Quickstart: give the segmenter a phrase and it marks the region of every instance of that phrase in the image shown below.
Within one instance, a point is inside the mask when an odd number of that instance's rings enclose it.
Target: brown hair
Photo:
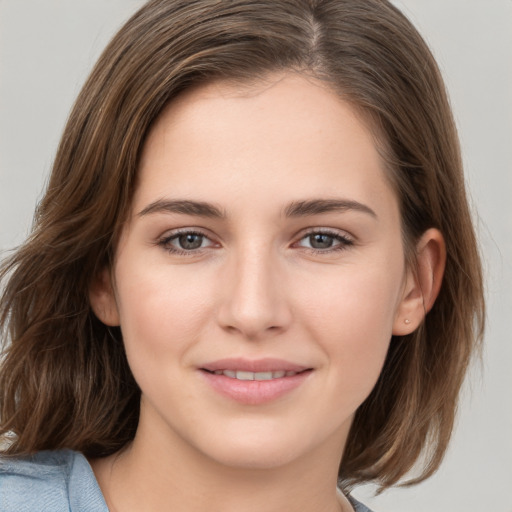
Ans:
[[[437,227],[444,236],[447,248],[446,272],[439,297],[420,328],[411,335],[393,338],[382,374],[370,396],[357,411],[340,468],[340,479],[345,486],[374,480],[384,488],[397,482],[422,455],[423,466],[415,482],[430,476],[440,464],[451,434],[459,391],[472,353],[481,338],[484,320],[481,268],[466,197],[457,136],[442,79],[431,53],[413,26],[398,10],[385,0],[285,0],[275,1],[233,0],[152,0],[134,15],[108,45],[75,103],[59,147],[47,191],[37,209],[32,236],[2,266],[0,277],[6,283],[0,305],[0,320],[5,346],[0,379],[0,434],[11,439],[6,454],[22,454],[44,449],[73,448],[93,458],[113,453],[133,438],[138,422],[140,393],[128,367],[119,329],[106,327],[93,314],[87,297],[91,279],[112,260],[121,226],[126,217],[134,190],[139,157],[147,132],[166,104],[188,87],[218,79],[255,80],[273,71],[293,70],[325,81],[344,98],[371,118],[384,142],[383,154],[400,201],[405,245],[410,248],[428,227]]]

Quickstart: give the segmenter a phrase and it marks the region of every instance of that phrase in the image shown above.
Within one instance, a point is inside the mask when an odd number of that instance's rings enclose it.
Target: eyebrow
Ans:
[[[286,217],[301,217],[333,212],[343,212],[353,210],[367,214],[377,219],[377,214],[371,208],[364,204],[353,200],[341,199],[309,199],[311,200],[295,201],[287,206],[284,211]]]
[[[154,213],[174,213],[211,218],[224,218],[227,216],[222,209],[210,203],[201,201],[183,200],[168,200],[160,199],[146,206],[138,215],[143,216]]]
[[[285,207],[284,212],[285,217],[289,218],[310,216],[333,212],[358,211],[377,218],[377,215],[371,208],[364,204],[353,200],[341,199],[320,199],[315,199],[294,201]],[[218,219],[224,219],[228,216],[221,208],[211,203],[202,201],[184,200],[168,200],[160,199],[151,203],[138,213],[139,217],[154,213],[175,213],[187,215]]]

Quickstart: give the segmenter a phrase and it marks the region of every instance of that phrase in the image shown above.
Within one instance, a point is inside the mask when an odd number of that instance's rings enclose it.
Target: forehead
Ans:
[[[295,194],[299,198],[307,196],[352,195],[355,200],[365,200],[385,194],[393,196],[372,131],[357,110],[341,98],[323,82],[300,75],[288,73],[273,76],[253,84],[240,84],[218,81],[189,90],[173,101],[159,117],[146,140],[140,164],[139,186],[135,198],[136,208],[160,196],[169,195],[211,201],[224,201],[227,206],[249,199],[268,207],[270,197],[286,199],[286,195]]]

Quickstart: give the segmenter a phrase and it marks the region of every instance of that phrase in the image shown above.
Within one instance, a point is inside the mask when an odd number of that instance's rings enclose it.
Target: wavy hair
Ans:
[[[410,335],[392,338],[384,368],[375,388],[356,413],[339,470],[340,481],[346,487],[375,480],[383,489],[396,483],[421,459],[422,465],[412,484],[430,476],[439,467],[452,431],[459,392],[470,359],[481,339],[485,319],[481,265],[466,196],[458,139],[445,88],[437,66],[425,42],[401,12],[385,0],[290,0],[268,1],[240,0],[153,0],[144,5],[117,33],[98,61],[72,109],[59,146],[47,190],[36,211],[32,235],[3,264],[0,271],[3,288],[0,304],[0,325],[4,348],[0,376],[0,435],[10,440],[4,454],[24,454],[44,449],[73,448],[90,457],[102,457],[123,448],[135,435],[139,413],[140,391],[127,364],[120,329],[105,326],[93,315],[88,298],[89,284],[98,271],[111,264],[122,225],[127,216],[135,188],[139,158],[147,133],[166,105],[188,88],[215,80],[255,81],[273,72],[290,70],[307,74],[325,82],[371,120],[399,200],[405,246],[410,264],[414,264],[413,244],[428,227],[436,227],[444,234],[447,250],[446,269],[440,295],[420,328]]]

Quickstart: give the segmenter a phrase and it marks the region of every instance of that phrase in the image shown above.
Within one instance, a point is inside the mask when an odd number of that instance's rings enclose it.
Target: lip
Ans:
[[[306,366],[296,364],[285,360],[273,358],[264,358],[256,360],[251,360],[243,358],[226,358],[210,362],[209,362],[201,366],[201,369],[207,370],[213,372],[220,370],[237,370],[255,372],[265,372],[286,371],[301,372],[311,368]]]
[[[269,358],[254,360],[249,360],[241,358],[228,358],[207,363],[199,368],[199,373],[213,390],[223,396],[244,405],[258,405],[268,403],[283,397],[303,384],[309,377],[314,370],[310,367],[300,365],[284,360]],[[240,380],[223,375],[212,373],[220,370],[236,370],[252,372],[275,372],[279,371],[296,372],[294,375],[277,378],[270,380]]]

